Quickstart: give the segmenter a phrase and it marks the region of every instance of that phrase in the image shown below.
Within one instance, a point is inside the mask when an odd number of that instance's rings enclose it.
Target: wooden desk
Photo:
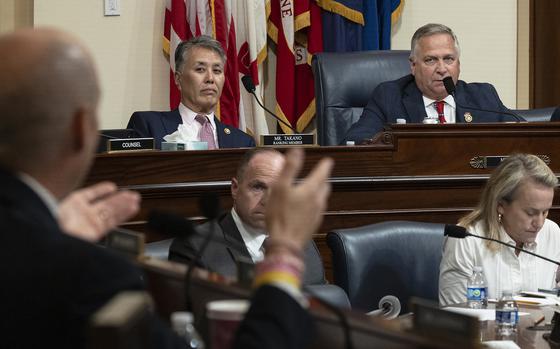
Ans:
[[[330,268],[331,258],[325,243],[325,234],[334,229],[353,227],[389,220],[408,220],[429,222],[454,223],[475,205],[491,169],[473,167],[482,156],[496,156],[524,152],[547,156],[554,173],[560,173],[560,123],[522,123],[516,124],[495,124],[397,125],[380,136],[376,144],[369,146],[307,148],[306,153],[307,158],[304,168],[305,173],[322,157],[329,156],[336,160],[331,180],[333,190],[323,224],[314,238],[320,248],[327,272]],[[106,179],[116,182],[119,187],[137,190],[142,194],[142,210],[126,227],[144,232],[148,211],[155,208],[174,211],[186,217],[202,219],[197,200],[205,192],[217,193],[221,198],[223,208],[231,207],[230,180],[245,149],[224,149],[217,151],[164,152],[157,151],[98,155],[87,180],[87,185]],[[549,217],[554,220],[560,220],[559,199],[557,195]],[[160,235],[149,232],[148,241],[162,239]]]
[[[389,321],[377,318],[371,318],[359,313],[342,310],[348,320],[353,343],[355,349],[386,348],[402,349],[409,348],[437,348],[458,349],[446,343],[432,340],[403,330],[398,321]],[[187,269],[184,265],[166,261],[161,261],[148,258],[139,262],[140,266],[144,271],[149,292],[152,296],[156,306],[156,310],[163,319],[168,319],[171,312],[185,309],[184,297],[185,293],[184,276]],[[207,324],[205,318],[205,307],[209,301],[221,299],[249,299],[251,291],[223,280],[216,279],[204,271],[195,270],[194,277],[191,283],[191,299],[194,305],[195,325],[205,339],[207,339]],[[314,319],[316,327],[315,337],[310,348],[317,349],[335,349],[344,348],[344,336],[341,324],[334,314],[312,300],[309,310]]]

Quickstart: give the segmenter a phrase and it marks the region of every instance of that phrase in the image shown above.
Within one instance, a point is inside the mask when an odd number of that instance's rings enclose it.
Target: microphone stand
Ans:
[[[560,266],[560,262],[559,262],[537,254],[519,247],[507,243],[496,239],[491,238],[478,235],[475,235],[468,232],[466,232],[466,236],[471,236],[483,239],[484,240],[496,242],[505,246],[507,246],[516,250],[517,251],[526,253],[542,259],[554,264]]]

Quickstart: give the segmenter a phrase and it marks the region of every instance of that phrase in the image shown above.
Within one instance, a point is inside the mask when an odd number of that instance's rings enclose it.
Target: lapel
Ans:
[[[252,260],[240,233],[236,225],[230,212],[224,216],[220,223],[221,228],[222,226],[223,237],[226,243],[225,246],[234,262],[240,258]]]
[[[456,103],[456,123],[463,123],[465,122],[464,115],[467,111],[468,112],[472,115],[473,119],[477,117],[476,116],[473,111],[470,111],[459,106],[459,104],[462,105],[466,106],[471,105],[467,99],[466,96],[464,89],[462,84],[458,81],[456,85],[456,91],[455,95]]]
[[[417,87],[415,81],[413,80],[404,88],[404,95],[402,100],[406,113],[409,117],[411,123],[422,123],[427,116],[421,92]]]
[[[234,146],[232,142],[233,140],[231,127],[221,123],[217,117],[213,117],[216,125],[218,141],[218,147],[221,148],[233,148]]]
[[[165,131],[165,135],[167,135],[177,131],[179,124],[182,124],[182,119],[178,109],[176,109],[169,112],[164,113],[162,119],[162,121],[163,127]]]

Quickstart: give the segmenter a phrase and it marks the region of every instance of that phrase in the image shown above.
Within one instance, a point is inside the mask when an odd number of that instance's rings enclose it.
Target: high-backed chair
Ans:
[[[399,78],[410,73],[409,56],[409,51],[392,50],[394,51],[366,51],[342,53],[319,53],[313,56],[312,66],[314,77],[316,104],[317,133],[319,145],[338,145],[343,139],[351,125],[358,120],[372,93],[379,83]]]
[[[555,107],[551,107],[547,108],[527,109],[521,109],[513,110],[515,113],[522,117],[529,122],[546,122],[551,120],[552,115],[555,110]]]
[[[332,231],[327,236],[327,243],[332,251],[334,282],[346,291],[353,309],[358,309],[367,312],[378,308],[378,302],[384,295],[394,295],[401,301],[401,314],[409,311],[409,299],[414,296],[435,301],[438,300],[439,265],[441,260],[444,224],[427,223],[404,221],[389,221],[356,228]]]

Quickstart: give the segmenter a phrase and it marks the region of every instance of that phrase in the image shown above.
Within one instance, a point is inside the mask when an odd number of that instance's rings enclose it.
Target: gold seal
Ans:
[[[228,128],[224,128],[224,133],[229,135],[230,133],[231,135],[231,130]]]
[[[473,118],[473,117],[470,112],[467,112],[464,114],[464,118],[465,122],[470,123],[472,122]]]

